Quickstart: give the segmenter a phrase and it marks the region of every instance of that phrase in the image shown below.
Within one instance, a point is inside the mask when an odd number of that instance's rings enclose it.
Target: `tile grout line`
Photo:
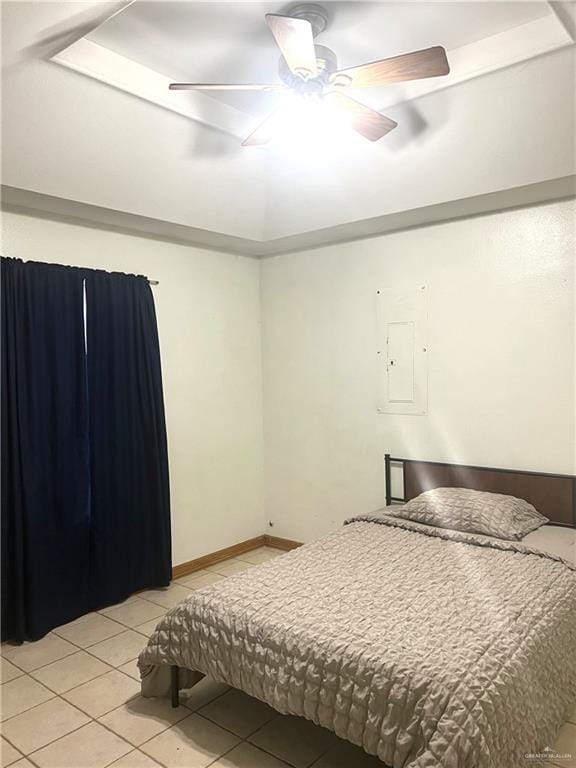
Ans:
[[[277,718],[283,716],[283,714],[274,709],[275,715],[268,720],[260,725],[253,731],[244,738],[239,736],[228,728],[217,722],[211,720],[206,715],[202,715],[199,711],[195,713],[204,719],[213,724],[226,731],[240,740],[234,747],[218,757],[205,768],[207,768],[238,747],[240,744],[245,743],[286,764],[290,768],[297,768],[284,760],[278,757],[264,748],[248,740],[253,735]],[[318,757],[319,760],[328,750],[330,747]],[[216,698],[220,698],[226,695],[227,691]],[[311,764],[305,768],[313,768]],[[239,690],[232,687],[231,690]],[[207,702],[206,706],[213,702]]]
[[[205,767],[209,768],[217,762],[228,755],[243,744],[247,744],[255,749],[260,751],[276,760],[288,768],[296,768],[293,765],[279,758],[275,755],[267,751],[267,750],[248,741],[248,737],[245,739],[241,739],[241,741],[229,750],[225,752]],[[312,766],[307,767],[312,768]]]
[[[106,676],[115,670],[129,679],[136,681],[118,668],[112,667],[105,672],[76,685],[66,691],[58,692],[44,684],[40,683],[46,687],[50,692],[54,694],[51,698],[39,703],[25,710],[2,721],[2,724],[6,723],[37,708],[51,701],[55,698],[60,698],[68,704],[78,709],[84,714],[90,717],[93,716],[83,710],[78,706],[73,704],[66,699],[64,695],[76,690],[86,684],[91,683]],[[130,700],[139,694],[136,694],[125,701]]]
[[[88,718],[88,722],[84,723],[59,737],[47,743],[30,753],[25,753],[10,742],[11,745],[29,759],[32,756],[43,749],[76,732],[93,722],[99,725],[116,737],[125,742],[131,748],[130,751],[141,751],[140,747],[147,743],[159,735],[179,723],[175,723],[167,726],[164,730],[137,746],[134,745],[121,735],[117,733],[99,719],[101,718],[140,696],[141,696],[141,693],[137,693],[127,699],[121,704],[101,714],[96,717],[86,712],[79,707],[72,704],[58,694],[47,701],[52,701],[56,698],[60,699],[71,706],[76,709]],[[193,710],[188,710],[188,714],[183,717],[182,720],[186,719],[190,714],[197,714],[197,712]],[[217,696],[209,702],[207,704],[225,695],[228,691],[225,691]],[[24,711],[22,714],[29,712],[47,702],[43,702],[43,703]],[[157,760],[157,758],[152,758],[165,768],[164,764]],[[106,767],[112,763],[107,763],[106,766],[102,766],[102,768],[108,768]],[[112,762],[122,758],[114,758]],[[91,680],[85,682],[93,682]],[[93,678],[94,680],[99,678]],[[185,708],[185,705],[181,705]],[[9,722],[7,720],[3,722]],[[104,675],[98,676],[103,677]],[[6,737],[2,734],[5,739]]]
[[[274,709],[274,715],[249,733],[246,737],[242,737],[217,721],[213,721],[207,716],[200,712],[201,709],[213,703],[227,695],[232,690],[238,690],[229,685],[229,689],[219,694],[205,703],[199,709],[195,710],[188,709],[185,704],[179,705],[189,710],[188,713],[179,721],[173,724],[169,725],[163,730],[147,739],[137,746],[132,745],[134,750],[142,751],[142,747],[148,744],[156,738],[177,725],[192,715],[197,715],[211,724],[225,731],[240,740],[234,747],[215,758],[213,762],[209,763],[206,767],[207,768],[227,754],[238,747],[242,743],[246,743],[260,750],[266,754],[282,762],[284,762],[265,749],[248,741],[249,738],[266,725],[283,714]],[[120,736],[102,722],[97,718],[90,717],[93,721],[98,723],[117,736]],[[116,709],[119,709],[122,705],[121,705],[98,717],[103,717]],[[141,694],[135,694],[137,695],[126,701],[129,701]],[[168,697],[160,697],[166,700]],[[153,759],[158,761],[158,758],[154,757]],[[288,768],[294,768],[292,765]]]
[[[98,718],[103,717],[118,708],[140,696],[140,693],[136,693],[117,706],[107,711],[96,717],[83,710],[78,706],[68,701],[60,694],[55,694],[52,698],[38,704],[14,716],[3,721],[2,724],[7,723],[22,715],[27,714],[49,702],[54,702],[55,699],[59,699],[89,719],[87,722],[52,740],[34,750],[30,753],[23,752],[21,748],[14,745],[3,732],[2,737],[8,741],[13,747],[26,756],[39,751],[45,747],[50,745],[89,724],[90,721],[99,722]],[[101,675],[97,678],[93,678],[94,681],[105,675]],[[81,686],[76,686],[73,690]],[[87,682],[92,682],[92,680],[88,680]],[[121,738],[118,734],[114,734]]]
[[[113,669],[115,669],[120,672],[120,669],[111,664],[110,664],[97,656],[95,654],[91,653],[89,649],[83,649],[87,654],[94,658],[103,663],[105,663]],[[129,661],[123,662],[118,666],[122,666],[127,663],[128,663],[133,660],[131,659],[127,660]],[[149,638],[149,637],[142,635],[148,642]],[[125,674],[127,673],[121,672],[121,674]],[[139,657],[135,657],[136,660]],[[131,676],[127,675],[125,676],[129,677]],[[89,680],[85,682],[90,682],[90,680]],[[137,634],[141,634],[143,633],[139,633]],[[116,637],[118,636],[114,636],[112,637]],[[111,639],[113,638],[109,638],[107,639]],[[74,687],[78,687],[80,686],[76,686]],[[83,685],[84,683],[80,684]],[[108,673],[103,673],[106,674]]]
[[[229,754],[240,746],[240,744],[246,744],[254,748],[254,749],[262,751],[264,754],[268,755],[281,763],[283,763],[289,768],[296,768],[284,760],[279,758],[275,755],[264,748],[248,740],[262,728],[270,723],[278,717],[282,716],[283,714],[274,709],[274,714],[271,718],[260,725],[253,731],[243,738],[236,734],[235,735],[242,740],[230,750],[224,753],[206,767],[208,768],[224,757]],[[214,721],[209,721],[227,730],[225,727]],[[200,715],[206,719],[209,720],[208,716]],[[235,691],[239,689],[231,689]],[[312,766],[308,767],[312,768]]]
[[[275,715],[268,720],[260,725],[253,731],[244,738],[235,733],[226,727],[204,715],[198,710],[190,710],[190,715],[195,714],[210,723],[225,731],[240,741],[230,749],[218,756],[205,767],[208,768],[238,747],[243,743],[250,745],[281,762],[285,762],[265,749],[248,741],[251,736],[273,720],[283,715],[274,709]],[[230,686],[229,690],[222,693],[204,704],[202,708],[209,705],[227,695],[230,690],[238,690]],[[155,735],[141,744],[137,749],[141,750],[141,747],[151,742],[158,736],[170,729],[173,726],[169,726],[168,728]],[[296,768],[287,763],[288,768]],[[178,726],[178,723],[173,724]],[[155,756],[153,759],[157,759]]]
[[[81,710],[77,710],[82,714],[88,717],[88,721],[64,734],[29,752],[24,751],[10,742],[8,738],[2,733],[3,738],[7,741],[27,759],[31,760],[33,755],[47,747],[68,736],[93,722],[97,722],[94,718]],[[54,701],[55,698],[62,698],[57,695],[48,701]],[[26,713],[31,711],[37,707],[33,707],[30,709],[25,711]],[[38,765],[35,761],[33,765]],[[65,703],[69,703],[64,700],[62,699]]]
[[[95,722],[94,718],[83,711],[75,707],[82,714],[88,717],[88,721],[64,734],[35,749],[28,753],[24,753],[26,757],[30,758],[31,755],[33,755],[47,747],[68,736],[78,731],[92,722]],[[67,700],[62,699],[66,703],[70,703],[65,701]]]
[[[191,715],[196,714],[200,715],[198,710],[189,710],[189,714],[185,715],[185,717],[181,720],[165,729],[159,733],[155,735],[143,742],[137,747],[134,748],[142,751],[141,747],[148,744],[152,741],[158,736],[164,733],[171,728],[184,720]],[[212,703],[226,695],[230,689],[223,692],[201,706],[206,706]],[[151,759],[155,759],[163,768],[167,768],[168,767],[157,758],[155,757]],[[180,706],[187,708],[185,704],[180,704]],[[223,755],[222,755],[218,757],[217,756],[216,760],[220,759]],[[212,721],[209,721],[208,718],[203,718],[205,719],[212,723]],[[206,768],[210,768],[208,766],[214,763],[210,763]],[[145,754],[150,757],[147,753],[143,752]],[[239,745],[235,745],[234,748]],[[229,754],[227,752],[223,754]],[[226,728],[222,730],[227,730]]]
[[[188,708],[185,704],[180,703],[180,705],[178,705],[188,709],[188,713],[183,719],[173,724],[174,726],[181,722],[185,719],[190,715],[195,714],[199,714],[199,709],[210,704],[211,704],[224,696],[228,693],[230,689],[217,695],[212,699],[211,699],[204,704],[197,710],[192,710]],[[138,748],[139,749],[146,744],[153,740],[159,735],[172,727],[173,727],[171,724],[168,728],[161,732],[152,736],[141,743]],[[167,701],[169,697],[161,697],[166,699]],[[203,718],[211,722],[208,718]]]
[[[70,644],[74,645],[76,650],[59,659],[57,659],[28,672],[22,670],[23,674],[13,680],[19,679],[23,676],[29,677],[36,682],[44,687],[50,692],[54,694],[50,699],[30,707],[15,715],[2,721],[2,723],[8,722],[13,719],[30,711],[41,705],[53,700],[55,698],[60,698],[72,706],[76,706],[73,705],[65,699],[63,694],[67,694],[74,690],[103,677],[115,670],[129,679],[133,680],[135,679],[123,672],[117,667],[101,659],[94,654],[88,649],[102,642],[119,636],[122,632],[117,634],[93,644],[87,648],[83,648],[70,641]],[[33,677],[32,672],[37,672],[57,662],[70,657],[81,651],[86,653],[93,658],[102,663],[106,664],[110,668],[98,675],[61,692],[56,691],[48,685]],[[79,707],[74,707],[89,717],[93,717]],[[138,631],[137,633],[147,640],[150,639]],[[129,659],[128,661],[122,662],[119,667],[133,660]],[[114,622],[127,629],[130,629],[119,623],[121,622]],[[133,699],[137,694],[132,697],[126,701]]]
[[[28,759],[32,759],[35,754],[52,745],[87,726],[92,723],[96,723],[111,733],[116,737],[131,747],[132,752],[135,748],[128,741],[107,727],[105,724],[101,723],[95,718],[83,712],[85,714],[89,717],[89,721],[63,735],[58,738],[51,741],[40,747],[32,752],[25,755]],[[113,762],[120,759],[124,756],[112,758],[112,760],[100,768],[105,768]]]
[[[45,686],[48,690],[52,691],[55,695],[63,698],[65,693],[67,694],[76,689],[87,683],[100,678],[108,674],[116,668],[109,665],[107,665],[111,667],[104,672],[95,676],[72,687],[64,691],[57,691],[50,687],[48,684],[34,678],[33,679]],[[93,656],[90,653],[91,658],[98,658]],[[96,660],[101,661],[100,658]],[[24,710],[25,712],[30,710]],[[38,704],[34,706],[39,706]],[[29,709],[36,708],[33,707]],[[101,662],[104,663],[106,662]],[[126,673],[121,673],[124,674]],[[11,719],[13,718],[8,718]]]
[[[86,726],[91,722],[94,722],[101,726],[118,738],[125,742],[131,747],[131,751],[142,751],[141,747],[148,743],[177,724],[191,715],[196,714],[211,723],[219,727],[243,741],[247,739],[243,739],[228,729],[221,725],[200,714],[199,710],[194,710],[188,709],[185,704],[180,705],[184,708],[189,710],[188,711],[181,720],[169,725],[161,731],[143,742],[137,746],[134,745],[125,738],[116,732],[99,719],[120,708],[125,704],[141,696],[141,693],[136,693],[121,704],[97,716],[91,715],[80,708],[80,707],[69,702],[61,695],[57,694],[50,699],[26,710],[19,714],[25,714],[41,706],[49,701],[54,701],[55,698],[58,698],[76,709],[82,714],[88,717],[88,721],[57,738],[45,744],[32,752],[28,753],[22,752],[22,750],[10,742],[11,746],[12,746],[28,758],[32,755],[51,745]],[[202,705],[204,707],[223,697],[229,692],[230,689],[219,694]],[[109,673],[106,673],[86,682],[91,682]],[[86,683],[83,683],[69,690],[73,690]],[[153,758],[163,766],[165,765],[156,759],[158,758]],[[160,697],[166,701],[168,697]],[[10,718],[3,722],[7,722],[14,718]],[[260,725],[253,733],[261,727]],[[266,722],[270,722],[273,718]],[[217,758],[215,759],[220,759],[221,756]],[[13,716],[18,717],[19,715]],[[101,767],[106,768],[106,766]]]
[[[26,675],[32,678],[32,673],[37,672],[51,665],[70,657],[74,655],[80,651],[84,651],[92,657],[101,662],[107,664],[113,669],[118,669],[114,665],[110,664],[94,654],[89,650],[103,642],[119,637],[119,635],[127,631],[133,631],[140,635],[147,640],[149,640],[149,636],[135,628],[142,625],[136,625],[136,627],[131,627],[120,622],[114,619],[110,619],[110,618],[106,616],[104,617],[121,627],[123,630],[115,634],[92,643],[88,646],[84,647],[79,645],[71,640],[70,640],[57,634],[57,628],[49,633],[44,637],[46,637],[51,634],[55,634],[56,636],[74,646],[75,650],[67,654],[59,659],[56,659],[40,666],[29,671],[24,670],[20,667],[14,662],[9,659],[6,659],[15,665],[22,673],[19,677]],[[133,659],[129,659],[128,661],[121,663],[123,664],[128,663]],[[158,617],[159,620],[162,617]],[[147,623],[146,621],[141,623]],[[85,684],[82,683],[78,685]],[[74,686],[75,688],[79,686]],[[96,676],[100,677],[101,675]],[[44,686],[48,688],[48,686]]]
[[[36,668],[29,670],[25,670],[21,667],[14,661],[7,657],[3,656],[1,657],[8,661],[23,673],[12,680],[17,679],[23,675],[31,676],[31,673],[51,664],[60,661],[73,655],[77,652],[77,646],[73,643],[69,643],[74,646],[74,650],[68,652],[63,656],[59,658],[53,660]],[[7,683],[1,683],[2,686],[13,681],[10,679]],[[48,637],[50,633],[49,633],[44,637]],[[58,636],[60,640],[61,639],[65,639]]]
[[[76,689],[99,678],[103,677],[113,671],[117,671],[124,675],[128,678],[134,680],[131,676],[121,671],[119,668],[105,662],[101,659],[90,653],[85,649],[79,649],[84,651],[94,659],[107,665],[110,668],[104,672],[75,685],[64,691],[56,691],[47,684],[35,678],[31,675],[27,675],[58,697],[64,698],[64,694],[67,694]],[[23,714],[39,705],[35,705],[27,709],[18,714]],[[1,722],[7,722],[15,717],[20,715],[16,715]],[[121,666],[125,663],[129,663],[130,659],[128,662],[124,662],[119,666]],[[76,654],[70,654],[71,656]],[[38,669],[43,669],[43,667]]]
[[[44,637],[48,637],[51,635],[56,635],[60,639],[65,641],[74,646],[75,650],[68,653],[64,656],[41,665],[40,666],[28,671],[22,669],[17,663],[18,662],[13,661],[8,657],[2,656],[2,658],[5,658],[13,664],[25,674],[31,676],[31,672],[36,672],[41,669],[45,667],[69,657],[73,655],[79,650],[88,650],[82,647],[70,640],[58,634],[57,630],[62,628],[57,626],[56,628],[45,635]],[[112,635],[108,637],[91,644],[90,647],[99,643],[117,636],[123,632],[119,632],[115,635]],[[108,619],[119,626],[123,628],[124,632],[126,629],[126,625],[124,625],[120,622],[116,621],[113,619]],[[40,642],[38,641],[30,641],[33,642]]]
[[[4,740],[11,746],[16,750],[17,750],[19,754],[23,755],[25,757],[24,753],[20,752],[22,751],[16,747],[4,733],[0,734]],[[16,760],[13,762],[17,762]],[[12,765],[12,764],[13,763],[9,764]]]
[[[34,767],[35,765],[35,768],[41,768],[37,762],[33,760],[28,756],[25,756],[25,759],[29,760]]]
[[[13,680],[21,679],[21,677],[26,676],[38,683],[57,696],[62,697],[64,693],[68,693],[85,684],[101,677],[115,670],[129,678],[134,679],[119,669],[119,666],[122,666],[137,658],[123,662],[117,667],[107,662],[90,652],[89,648],[102,642],[119,636],[122,632],[98,642],[87,648],[84,648],[73,643],[70,643],[75,646],[75,650],[67,655],[34,669],[29,672],[23,672],[23,674]],[[110,668],[104,672],[78,684],[65,691],[56,691],[47,684],[36,678],[33,674],[38,672],[43,669],[65,659],[75,655],[80,652],[84,652],[92,658],[106,665]],[[40,705],[36,705],[30,707],[17,715],[12,716],[1,722],[6,722],[21,714]],[[143,636],[141,637],[147,637],[141,633],[137,632]]]

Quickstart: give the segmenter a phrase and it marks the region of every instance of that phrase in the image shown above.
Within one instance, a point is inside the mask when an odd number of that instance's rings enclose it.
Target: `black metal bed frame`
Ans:
[[[401,463],[403,471],[403,485],[405,485],[405,475],[404,462],[409,460],[393,457],[389,454],[385,454],[385,482],[386,506],[390,506],[394,503],[405,503],[407,500],[403,497],[398,497],[392,496],[391,471],[391,463]]]
[[[171,704],[172,708],[177,708],[179,705],[179,667],[175,665],[170,667],[171,677]]]

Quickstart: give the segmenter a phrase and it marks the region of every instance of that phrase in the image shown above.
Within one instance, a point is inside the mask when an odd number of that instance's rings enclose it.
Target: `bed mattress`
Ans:
[[[379,515],[355,518],[333,533],[286,555],[195,593],[164,616],[139,659],[144,696],[167,695],[170,665],[182,668],[181,686],[188,686],[204,674],[234,686],[286,713],[303,716],[359,746],[394,768],[510,768],[526,765],[525,753],[538,752],[551,743],[571,706],[576,686],[576,567],[562,558],[520,544],[423,526]]]
[[[548,525],[544,525],[529,534],[522,539],[522,543],[529,547],[541,550],[560,557],[576,566],[576,529],[559,526]]]

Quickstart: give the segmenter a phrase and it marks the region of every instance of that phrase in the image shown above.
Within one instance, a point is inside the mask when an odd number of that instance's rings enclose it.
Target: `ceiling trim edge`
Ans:
[[[102,46],[83,38],[51,58],[52,62],[60,65],[185,117],[196,122],[221,130],[241,139],[253,122],[253,118],[226,104],[209,97],[201,92],[189,92],[184,99],[180,92],[169,91],[169,84],[174,80]]]
[[[19,188],[1,185],[1,206],[2,210],[154,239],[210,250],[254,258],[264,258],[376,237],[395,232],[466,218],[563,200],[576,198],[576,174],[541,182],[368,219],[265,241],[258,241],[92,205]]]
[[[267,241],[267,252],[264,256],[269,257],[332,245],[368,239],[396,232],[478,216],[576,198],[576,175],[570,175],[536,183],[469,197],[353,222]]]
[[[1,201],[0,206],[3,210],[85,226],[113,231],[121,233],[172,242],[179,244],[234,254],[255,257],[259,256],[258,248],[264,244],[254,240],[189,226],[154,218],[89,204],[3,184],[0,188]]]

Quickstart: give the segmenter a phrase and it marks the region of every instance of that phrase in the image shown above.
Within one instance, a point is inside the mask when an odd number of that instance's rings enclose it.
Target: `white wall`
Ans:
[[[251,259],[16,214],[4,214],[3,255],[143,273],[161,281],[154,289],[160,332],[169,441],[175,564],[266,532],[303,541],[322,534],[351,514],[377,509],[384,500],[383,455],[387,452],[414,457],[561,472],[576,472],[575,421],[575,203],[570,201],[462,220],[255,262]],[[422,283],[429,285],[429,408],[427,416],[393,416],[377,414],[375,291],[379,288],[409,289]],[[262,375],[264,383],[265,478],[263,474],[262,416]],[[274,528],[263,527],[266,519],[274,521]]]
[[[274,523],[273,534],[304,541],[324,533],[351,514],[371,512],[384,502],[383,456],[386,451],[400,456],[556,472],[576,472],[575,440],[574,271],[576,205],[571,201],[463,220],[265,260],[262,269],[266,514]],[[376,411],[376,330],[374,293],[379,288],[409,289],[423,283],[429,285],[429,407],[427,416],[379,415]]]
[[[261,534],[263,527],[260,323],[259,306],[259,264],[252,259],[4,212],[2,254],[7,256],[144,274],[161,282],[153,288],[159,327],[168,436],[172,507],[173,563],[178,564]]]

